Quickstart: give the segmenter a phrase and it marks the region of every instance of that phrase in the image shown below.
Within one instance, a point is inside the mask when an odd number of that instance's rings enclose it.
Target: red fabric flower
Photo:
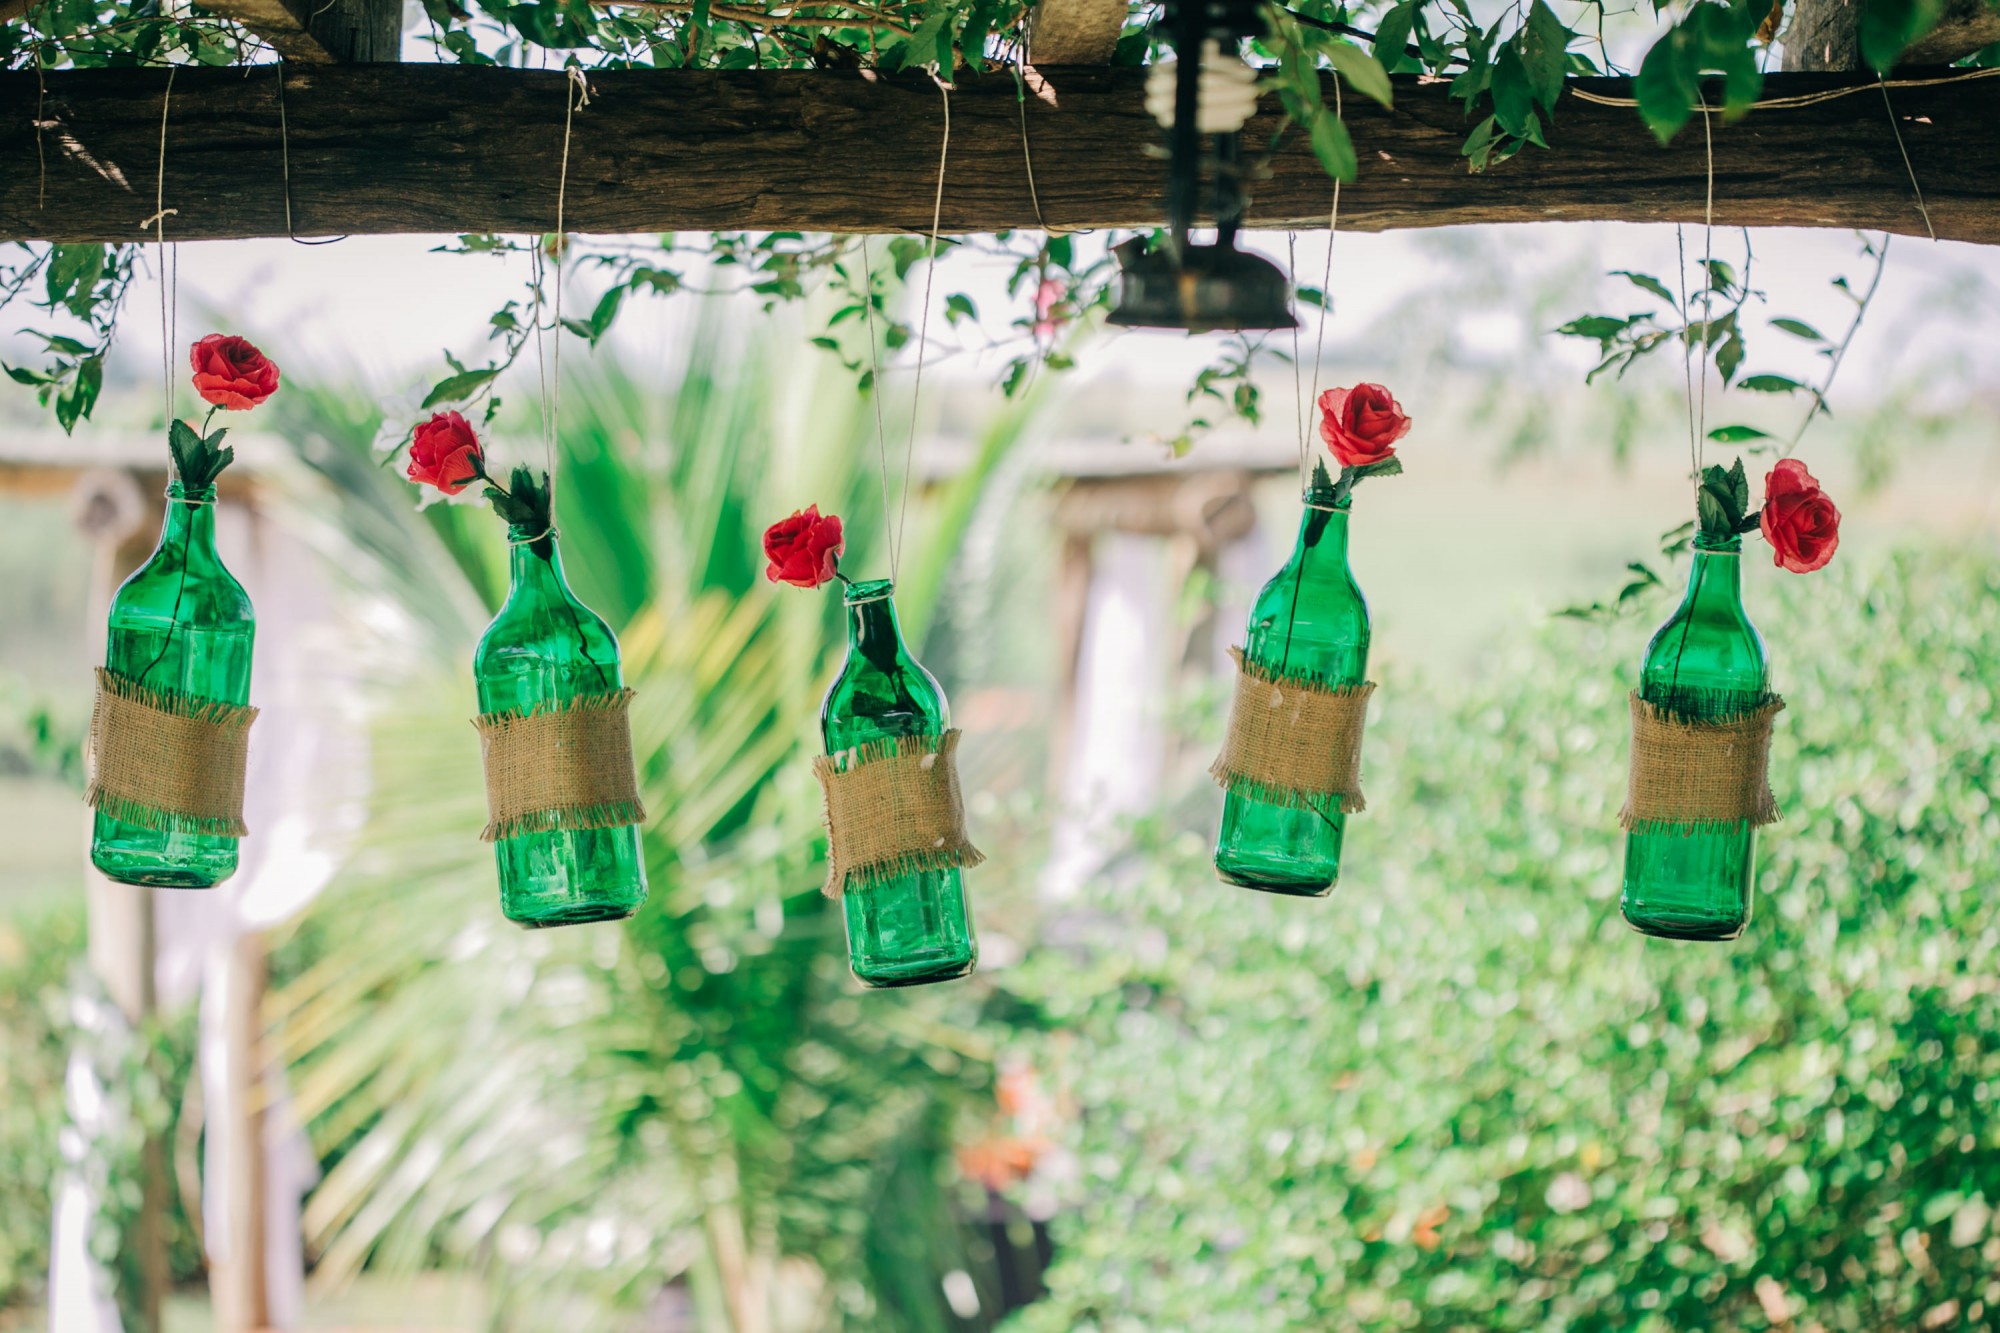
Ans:
[[[769,562],[766,573],[769,580],[807,588],[818,587],[835,577],[837,558],[844,550],[841,520],[833,514],[821,516],[815,504],[770,526],[763,536],[763,550]]]
[[[1409,431],[1411,423],[1388,390],[1379,384],[1361,383],[1350,389],[1329,389],[1320,396],[1318,404],[1321,413],[1320,434],[1327,447],[1342,467],[1360,467],[1381,462],[1395,455],[1393,445]]]
[[[1780,460],[1767,477],[1765,499],[1760,518],[1760,530],[1773,548],[1777,565],[1793,573],[1813,572],[1827,565],[1838,547],[1840,513],[1802,462],[1788,458]]]
[[[406,476],[413,482],[432,485],[446,495],[457,495],[483,473],[483,450],[470,424],[456,410],[436,414],[415,429]]]
[[[280,371],[256,346],[240,336],[211,334],[192,345],[190,352],[193,385],[200,397],[209,403],[231,410],[248,410],[267,400],[279,387]]]

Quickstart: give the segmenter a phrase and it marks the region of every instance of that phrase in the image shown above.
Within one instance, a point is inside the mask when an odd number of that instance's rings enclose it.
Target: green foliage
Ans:
[[[1937,25],[1946,8],[1945,0],[1866,0],[1862,3],[1857,35],[1863,60],[1878,73],[1887,74],[1906,48]]]
[[[1206,837],[1165,819],[1146,824],[1016,984],[1052,1030],[1036,1060],[1076,1098],[1074,1200],[1058,1217],[1051,1297],[1009,1326],[1023,1333],[1129,1330],[1688,1329],[1822,1328],[1830,1332],[1995,1327],[2000,1071],[1999,815],[1989,798],[2000,762],[2000,561],[1984,552],[1844,562],[1817,581],[1752,576],[1751,593],[1790,704],[1779,725],[1773,776],[1787,815],[1763,837],[1757,911],[1745,939],[1729,945],[1667,945],[1629,932],[1617,917],[1627,692],[1646,627],[1557,625],[1495,654],[1481,682],[1459,691],[1400,686],[1369,731],[1370,812],[1350,822],[1342,885],[1327,903],[1264,898],[1214,882]]]
[[[0,917],[0,1311],[38,1294],[46,1277],[53,1185],[61,1165],[58,1138],[64,1122],[63,1087],[70,1024],[64,1011],[64,985],[72,968],[80,962],[84,945],[84,912],[80,901],[26,915]]]
[[[131,246],[72,243],[41,246],[15,243],[23,257],[13,264],[0,264],[0,309],[31,292],[35,278],[42,278],[40,294],[29,298],[31,305],[80,328],[83,338],[60,332],[24,330],[42,343],[47,358],[39,369],[0,365],[10,380],[35,389],[39,403],[52,408],[63,431],[69,432],[92,412],[102,389],[104,364],[133,274],[136,249]]]
[[[1710,73],[1723,77],[1721,109],[1726,119],[1735,119],[1746,112],[1762,90],[1762,74],[1757,61],[1756,35],[1770,9],[1756,0],[1701,0],[1686,10],[1682,18],[1648,50],[1632,88],[1641,116],[1664,145],[1707,103],[1699,80]]]

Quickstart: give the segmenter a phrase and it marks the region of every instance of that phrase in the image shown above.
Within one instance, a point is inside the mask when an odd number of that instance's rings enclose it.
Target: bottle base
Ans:
[[[92,865],[111,882],[144,887],[199,891],[213,888],[232,876],[237,868],[233,857],[227,865],[221,866],[166,862],[136,857],[129,860],[93,855]]]
[[[637,904],[599,903],[595,904],[571,904],[531,914],[510,912],[504,912],[508,920],[525,930],[531,930],[623,920],[632,917],[637,912]]]
[[[873,966],[866,970],[852,969],[854,977],[864,986],[871,989],[893,989],[939,983],[958,979],[971,974],[976,969],[976,958],[952,958],[911,963]]]
[[[1330,896],[1337,883],[1337,875],[1329,878],[1289,875],[1273,870],[1252,870],[1226,866],[1218,861],[1216,868],[1218,879],[1233,886],[1286,896],[1321,898]]]
[[[1668,915],[1643,915],[1635,917],[1632,913],[1622,913],[1625,923],[1637,933],[1656,938],[1700,942],[1727,942],[1739,938],[1747,927],[1747,919],[1726,920]]]

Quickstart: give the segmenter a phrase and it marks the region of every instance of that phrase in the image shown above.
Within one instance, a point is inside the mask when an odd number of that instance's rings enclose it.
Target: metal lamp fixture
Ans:
[[[1233,54],[1239,40],[1259,30],[1256,6],[1239,0],[1169,0],[1169,21],[1175,34],[1177,60],[1156,65],[1147,86],[1147,107],[1170,133],[1169,217],[1171,230],[1165,244],[1151,250],[1141,237],[1115,247],[1121,268],[1119,305],[1108,321],[1114,325],[1206,331],[1288,329],[1298,326],[1290,307],[1290,282],[1278,266],[1236,248],[1235,240],[1248,199],[1239,165],[1238,131],[1255,110],[1255,73]],[[1211,140],[1215,169],[1211,201],[1219,235],[1205,246],[1188,240],[1201,196],[1204,138]]]

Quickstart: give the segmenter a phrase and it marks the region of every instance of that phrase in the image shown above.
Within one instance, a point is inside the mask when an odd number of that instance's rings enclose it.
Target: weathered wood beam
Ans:
[[[1101,65],[1110,63],[1130,8],[1129,0],[1039,0],[1032,12],[1029,24],[1029,61],[1036,65]]]
[[[939,91],[926,79],[880,78],[849,71],[641,72],[594,74],[592,105],[576,114],[568,200],[569,227],[589,234],[721,229],[916,231],[929,227],[942,120]],[[547,230],[553,226],[566,85],[560,73],[448,66],[354,65],[292,70],[287,77],[292,215],[299,235]],[[1460,151],[1468,120],[1443,85],[1399,81],[1393,112],[1351,96],[1346,109],[1362,163],[1360,179],[1342,193],[1342,226],[1362,230],[1545,220],[1700,221],[1707,170],[1698,126],[1659,148],[1630,107],[1593,104],[1572,94],[1626,95],[1623,80],[1580,81],[1561,102],[1546,151],[1531,149],[1483,174],[1467,174]],[[1044,68],[1053,100],[1027,100],[1037,208],[1030,194],[1012,77],[966,78],[951,96],[952,138],[941,225],[949,232],[1153,225],[1163,221],[1164,163],[1143,151],[1160,139],[1142,106],[1143,70]],[[36,74],[0,73],[0,239],[133,240],[152,209],[165,73],[154,70],[48,72],[38,132]],[[1766,80],[1768,98],[1857,87],[1858,93],[1714,125],[1715,220],[1725,225],[1859,227],[1922,235],[1923,226],[1880,94],[1864,75],[1786,74]],[[181,68],[174,84],[164,177],[169,237],[192,239],[286,235],[285,193],[274,70]],[[2000,244],[2000,77],[1895,90],[1903,139],[1940,237]],[[1324,226],[1331,186],[1298,134],[1280,146],[1249,210],[1253,226]],[[1269,109],[1250,125],[1249,141],[1262,143],[1279,125]]]
[[[402,0],[203,0],[204,9],[237,23],[273,47],[284,59],[300,64],[315,65],[350,62],[392,62],[400,60]]]

